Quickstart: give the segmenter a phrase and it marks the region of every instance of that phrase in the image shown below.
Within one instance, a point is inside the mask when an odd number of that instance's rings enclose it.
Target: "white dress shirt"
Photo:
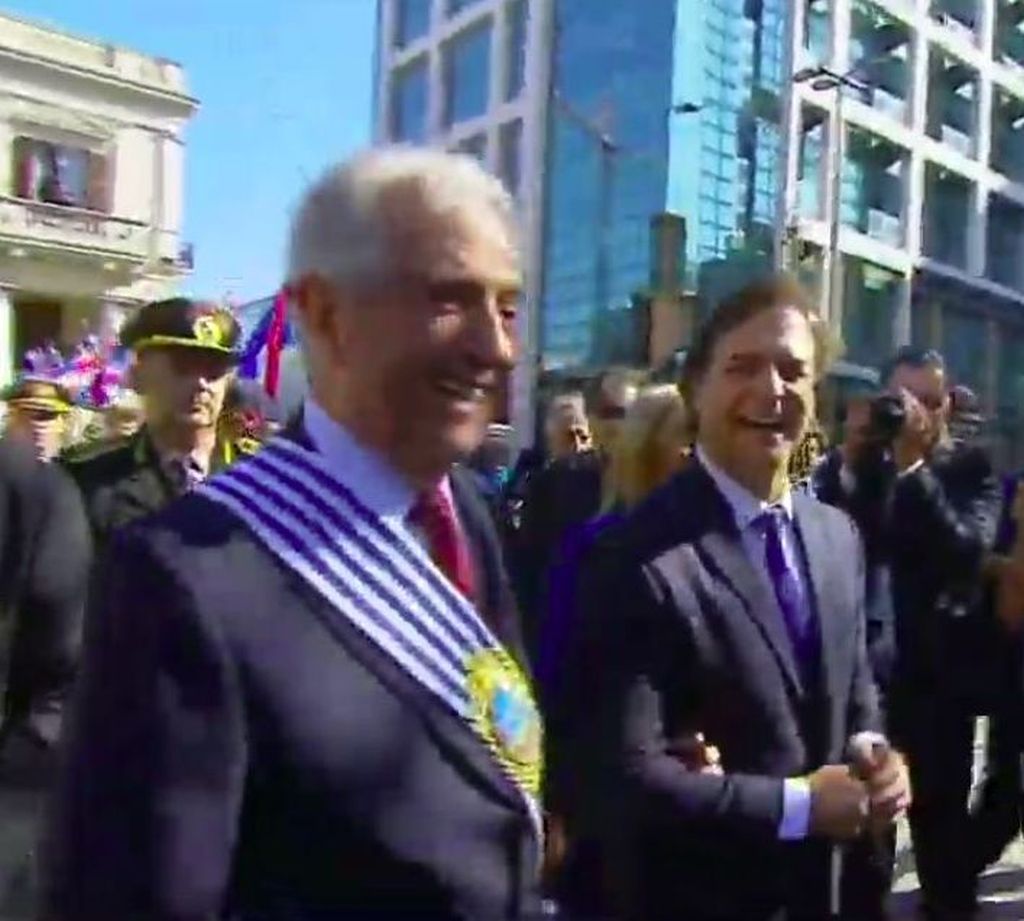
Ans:
[[[754,495],[710,460],[699,445],[696,450],[697,459],[708,473],[731,510],[739,530],[745,554],[765,581],[769,590],[768,595],[774,603],[775,597],[772,578],[767,565],[764,530],[756,524],[757,518],[771,507],[780,507],[784,512],[785,525],[781,533],[784,554],[796,580],[799,591],[796,603],[804,618],[814,617],[814,612],[808,589],[809,580],[793,519],[792,495],[788,487],[776,503],[767,502]],[[783,809],[778,831],[779,840],[801,840],[808,835],[811,813],[811,792],[807,778],[786,778],[783,787]],[[776,602],[777,616],[783,620],[783,613]]]
[[[417,497],[416,491],[380,454],[360,443],[345,427],[330,417],[311,396],[306,398],[303,410],[303,425],[314,448],[337,472],[340,478],[362,504],[381,518],[403,530],[419,542],[423,542],[422,535],[409,522],[408,518]],[[449,477],[445,476],[440,484],[442,491],[457,513]]]

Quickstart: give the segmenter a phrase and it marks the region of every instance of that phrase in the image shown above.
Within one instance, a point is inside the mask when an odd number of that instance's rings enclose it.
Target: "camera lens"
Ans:
[[[895,440],[902,429],[906,419],[906,413],[902,398],[889,394],[881,394],[872,401],[870,415],[870,431],[872,440],[888,444]]]

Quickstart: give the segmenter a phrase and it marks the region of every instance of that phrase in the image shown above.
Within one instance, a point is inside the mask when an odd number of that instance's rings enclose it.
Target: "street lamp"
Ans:
[[[827,256],[827,299],[828,321],[834,325],[841,323],[841,273],[839,269],[839,242],[841,223],[842,185],[842,170],[844,158],[844,149],[843,88],[850,88],[863,97],[870,87],[854,75],[868,63],[860,63],[844,73],[839,73],[827,67],[821,66],[803,68],[795,73],[792,79],[794,84],[809,83],[812,89],[819,92],[838,90],[830,117],[830,138],[829,203],[828,217],[829,233]]]

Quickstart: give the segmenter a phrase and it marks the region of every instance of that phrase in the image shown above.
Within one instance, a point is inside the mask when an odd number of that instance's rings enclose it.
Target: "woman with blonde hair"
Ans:
[[[548,573],[548,590],[535,671],[543,699],[553,690],[572,625],[576,578],[581,560],[598,535],[667,481],[683,467],[693,441],[692,422],[679,389],[674,384],[644,386],[626,412],[605,471],[601,514],[567,533],[563,538],[555,564]]]
[[[563,738],[558,710],[559,680],[576,625],[576,585],[581,562],[598,536],[670,479],[685,464],[693,438],[692,420],[679,389],[672,384],[644,386],[626,411],[610,451],[604,477],[601,515],[570,531],[563,540],[557,562],[549,574],[547,599],[535,672],[548,729],[547,740],[549,763],[553,768],[562,763],[559,753]],[[549,882],[556,895],[585,917],[600,901],[591,902],[601,890],[603,874],[595,842],[577,830],[566,835],[562,819],[573,824],[563,810],[568,803],[567,786],[571,781],[564,771],[554,769],[549,777],[546,805],[555,817],[549,838]],[[690,751],[678,754],[685,761],[713,759],[714,755],[698,735],[683,741]]]
[[[622,512],[636,505],[680,470],[693,443],[692,422],[679,389],[670,383],[643,388],[626,414],[607,469],[603,489],[602,513]]]

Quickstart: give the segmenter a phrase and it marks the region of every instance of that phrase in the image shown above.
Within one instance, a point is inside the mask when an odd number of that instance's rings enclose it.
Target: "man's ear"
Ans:
[[[325,342],[344,344],[344,324],[339,322],[342,297],[335,287],[318,275],[307,275],[292,286],[292,300],[293,306],[298,315],[299,324],[305,337]]]

